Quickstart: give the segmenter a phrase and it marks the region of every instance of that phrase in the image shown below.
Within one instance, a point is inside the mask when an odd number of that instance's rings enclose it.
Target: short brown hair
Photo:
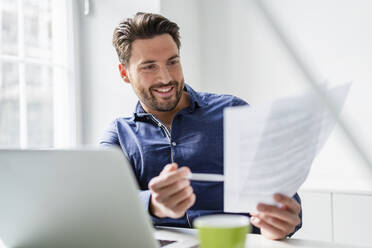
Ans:
[[[177,24],[158,14],[138,12],[133,18],[129,18],[120,22],[120,24],[115,28],[113,36],[113,45],[115,48],[118,55],[119,61],[123,64],[128,65],[131,54],[131,44],[137,39],[149,39],[155,36],[167,33],[171,35],[176,44],[179,50],[181,44],[180,41],[179,28]]]

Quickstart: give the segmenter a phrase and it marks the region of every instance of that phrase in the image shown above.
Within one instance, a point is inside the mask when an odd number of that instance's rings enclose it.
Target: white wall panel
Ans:
[[[301,229],[293,235],[293,238],[309,239],[313,240],[326,241],[332,242],[332,220],[331,197],[331,192],[317,192],[303,191],[299,193],[302,201],[303,221],[303,225]]]
[[[335,193],[333,196],[334,222],[334,238],[335,242],[342,243],[357,245],[372,246],[372,231],[371,227],[372,223],[372,194],[359,195],[345,194],[339,194]]]

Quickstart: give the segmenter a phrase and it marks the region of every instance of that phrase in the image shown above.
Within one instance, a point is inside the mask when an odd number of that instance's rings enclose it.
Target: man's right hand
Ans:
[[[154,216],[161,218],[167,217],[174,218],[181,218],[189,208],[195,203],[196,197],[190,184],[190,180],[186,179],[186,176],[191,173],[189,167],[183,167],[179,169],[177,163],[173,163],[165,166],[160,175],[151,179],[148,186],[151,191],[150,205],[149,209]]]

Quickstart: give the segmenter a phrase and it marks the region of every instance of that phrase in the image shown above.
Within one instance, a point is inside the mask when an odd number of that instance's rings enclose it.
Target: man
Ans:
[[[189,85],[185,84],[179,54],[180,45],[179,28],[176,24],[159,15],[146,13],[137,13],[134,17],[121,22],[114,32],[113,43],[119,58],[119,71],[124,82],[131,84],[139,100],[133,116],[116,119],[107,130],[101,142],[103,146],[118,145],[129,159],[141,190],[140,195],[145,207],[149,212],[154,224],[181,227],[192,227],[192,221],[198,216],[223,212],[223,183],[189,181],[186,177],[190,172],[223,174],[223,108],[230,106],[247,105],[245,101],[230,95],[220,95],[196,92]],[[282,207],[259,204],[257,208],[258,212],[251,217],[251,222],[255,227],[253,232],[262,234],[269,239],[282,239],[293,234],[301,225],[301,214],[300,199],[297,194],[292,198],[278,194],[273,197]]]

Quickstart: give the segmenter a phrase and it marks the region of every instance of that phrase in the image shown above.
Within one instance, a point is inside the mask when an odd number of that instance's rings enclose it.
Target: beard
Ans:
[[[171,81],[167,84],[159,84],[151,86],[149,89],[142,88],[138,87],[134,87],[136,93],[141,102],[147,106],[147,107],[159,112],[165,112],[174,110],[177,106],[181,98],[184,85],[184,80],[183,78],[181,82],[175,81]],[[172,91],[175,90],[175,94],[172,94],[167,100],[166,98],[160,99],[153,94],[154,89],[158,88],[160,87],[173,87]]]

